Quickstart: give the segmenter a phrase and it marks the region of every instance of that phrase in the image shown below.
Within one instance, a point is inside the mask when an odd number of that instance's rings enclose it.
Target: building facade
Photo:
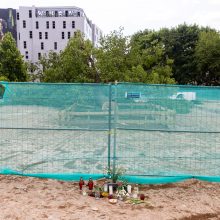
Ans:
[[[50,51],[60,52],[65,48],[67,44],[69,39],[74,35],[77,30],[84,34],[85,38],[93,42],[94,46],[98,46],[98,42],[102,34],[101,30],[94,24],[89,20],[83,10],[83,9],[76,7],[37,7],[33,6],[31,7],[19,7],[16,13],[17,23],[17,44],[19,49],[25,60],[34,63],[38,61],[42,55],[46,54]]]

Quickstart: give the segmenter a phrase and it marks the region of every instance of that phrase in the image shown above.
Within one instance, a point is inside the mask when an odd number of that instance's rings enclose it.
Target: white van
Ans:
[[[194,92],[179,92],[175,95],[170,96],[170,99],[187,100],[189,101],[196,100],[196,93]]]

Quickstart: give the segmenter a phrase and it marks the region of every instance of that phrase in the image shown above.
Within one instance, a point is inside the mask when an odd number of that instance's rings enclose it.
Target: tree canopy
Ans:
[[[72,82],[97,82],[97,77],[95,71],[93,55],[93,48],[92,44],[89,40],[85,40],[81,33],[77,32],[74,37],[70,39],[66,48],[59,54],[53,53],[55,52],[50,52],[48,56],[44,56],[40,61],[42,68],[39,70],[42,71],[42,77],[43,81],[48,82],[63,82],[67,83]]]
[[[21,53],[19,51],[16,46],[16,43],[11,33],[7,32],[4,36],[4,37],[0,42],[0,78],[1,80],[10,81],[27,81],[27,67],[24,61],[23,60]]]
[[[131,36],[124,36],[122,27],[118,30],[111,32],[103,37],[98,48],[94,48],[93,44],[83,36],[84,35],[77,31],[69,41],[65,49],[58,53],[51,51],[48,55],[44,56],[36,63],[25,63],[20,53],[16,47],[15,41],[10,33],[7,33],[0,42],[0,80],[9,81],[25,81],[30,80],[34,81],[37,79],[44,82],[88,82],[92,83],[111,82],[117,81],[124,82],[138,82],[158,84],[171,84],[175,83],[180,84],[209,85],[220,85],[220,36],[219,32],[208,27],[200,27],[196,25],[187,25],[185,23],[173,28],[163,28],[157,31],[147,29],[136,33]],[[30,73],[28,79],[27,75],[27,68]]]
[[[193,25],[182,24],[174,28],[169,29],[167,28],[163,28],[158,31],[147,30],[139,32],[133,35],[133,39],[140,42],[142,48],[147,45],[148,47],[150,43],[142,40],[141,44],[140,39],[146,38],[150,36],[152,42],[161,42],[165,57],[168,57],[173,60],[172,67],[173,77],[178,84],[204,84],[208,86],[209,82],[201,81],[199,77],[201,73],[200,74],[201,69],[199,68],[200,62],[196,53],[196,49],[197,45],[200,40],[202,32],[209,33],[218,33],[214,30],[208,27],[201,27]],[[203,78],[203,80],[207,80],[207,78]]]
[[[40,61],[41,66],[42,78],[45,82],[110,82],[119,81],[134,82],[157,83],[172,83],[176,82],[172,78],[172,67],[171,69],[172,60],[164,57],[164,50],[162,44],[158,43],[152,43],[152,47],[145,48],[141,49],[138,43],[123,35],[122,28],[118,31],[114,31],[102,38],[99,48],[94,48],[90,41],[84,39],[84,38],[78,31],[77,35],[71,38],[65,50],[59,54],[55,54],[52,52],[47,56],[42,58]]]
[[[197,82],[199,82],[199,84],[214,85],[220,85],[220,37],[219,33],[215,32],[201,32],[200,35],[199,40],[196,46],[195,54],[198,65],[197,66],[198,73],[197,76]]]

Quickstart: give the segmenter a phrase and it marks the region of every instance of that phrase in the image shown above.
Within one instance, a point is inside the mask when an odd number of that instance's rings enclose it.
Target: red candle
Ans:
[[[143,200],[145,199],[145,195],[144,194],[140,194],[140,199]]]
[[[89,190],[93,190],[94,183],[93,182],[91,178],[90,178],[88,182],[88,186]]]
[[[79,187],[81,191],[82,190],[82,186],[85,184],[83,179],[82,178],[81,176],[79,183]]]
[[[113,199],[113,195],[109,195],[108,198],[109,199]]]

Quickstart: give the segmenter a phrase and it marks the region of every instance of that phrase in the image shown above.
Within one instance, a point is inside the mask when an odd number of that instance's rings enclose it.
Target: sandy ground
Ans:
[[[23,220],[40,220],[42,219],[57,220],[92,219],[114,219],[118,220],[122,219],[165,220],[171,219],[186,220],[204,220],[208,219],[215,220],[220,219],[220,183],[214,183],[202,182],[195,180],[191,180],[175,184],[157,185],[148,185],[142,186],[141,191],[144,192],[147,198],[145,199],[146,203],[137,205],[127,204],[121,201],[114,205],[110,204],[106,198],[95,200],[95,198],[87,196],[82,196],[79,192],[77,184],[72,182],[65,182],[53,180],[12,176],[0,176],[0,219]]]

